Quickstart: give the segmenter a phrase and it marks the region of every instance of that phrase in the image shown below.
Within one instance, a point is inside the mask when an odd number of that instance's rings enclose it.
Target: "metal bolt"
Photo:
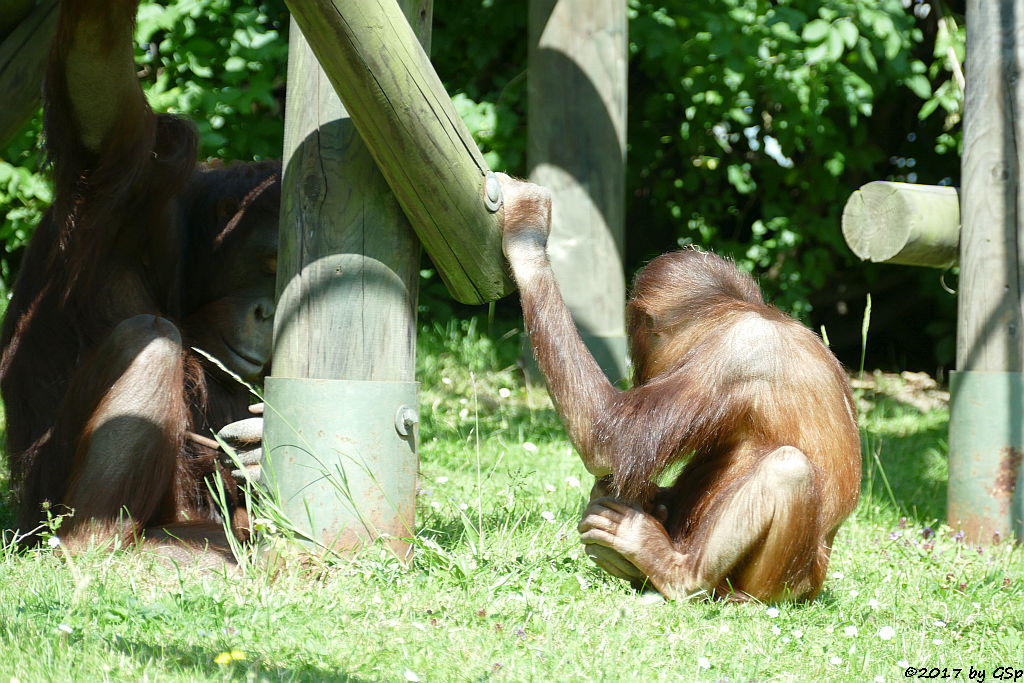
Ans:
[[[418,411],[414,408],[403,404],[398,410],[395,417],[395,426],[398,433],[403,437],[408,437],[413,434],[414,429],[419,420]]]
[[[502,205],[503,199],[501,185],[497,177],[492,171],[488,171],[485,177],[485,204],[488,210],[492,212],[497,212]]]

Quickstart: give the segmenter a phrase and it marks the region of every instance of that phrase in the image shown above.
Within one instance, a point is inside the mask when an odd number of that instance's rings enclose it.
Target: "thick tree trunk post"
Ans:
[[[528,160],[530,180],[552,191],[552,228],[548,250],[554,274],[583,339],[613,383],[627,376],[624,320],[625,286],[623,270],[627,72],[627,27],[626,4],[620,0],[530,0]]]
[[[842,216],[842,232],[849,247],[861,260],[907,265],[946,268],[957,263],[959,254],[960,220],[959,194],[956,188],[883,181],[873,181],[856,190],[847,201]]]
[[[1020,467],[1024,448],[1024,302],[1024,241],[1021,230],[1024,202],[1021,181],[1024,176],[1024,41],[1024,0],[967,0],[967,80],[962,169],[962,215],[960,296],[958,306],[957,372],[952,378],[948,522],[973,541],[986,542],[1012,535],[1024,536],[1024,468]]]
[[[0,92],[3,98],[3,104],[0,108],[0,148],[5,147],[7,143],[28,121],[39,106],[47,57],[56,26],[58,4],[56,0],[45,0],[20,21],[0,43]],[[11,6],[12,13],[7,20],[12,22],[21,16],[13,12],[17,7]]]
[[[419,241],[295,22],[291,29],[284,156],[285,161],[278,271],[278,307],[276,312],[273,375],[267,380],[265,429],[268,481],[293,521],[316,542],[341,550],[351,549],[382,534],[408,539],[413,533],[416,474],[418,469],[415,428],[419,392],[414,381]],[[403,0],[407,13],[416,23],[420,40],[428,44],[432,0]],[[401,558],[409,554],[409,544],[392,539],[391,546]]]
[[[514,290],[501,249],[501,233],[494,210],[487,208],[485,182],[488,168],[395,0],[286,0],[289,7],[402,208],[454,297],[465,303],[480,303],[502,297]]]

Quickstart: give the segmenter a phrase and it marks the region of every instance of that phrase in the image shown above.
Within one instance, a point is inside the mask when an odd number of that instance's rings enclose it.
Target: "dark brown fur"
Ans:
[[[63,2],[45,88],[45,131],[55,184],[55,199],[26,251],[3,326],[0,384],[7,414],[7,451],[21,532],[33,530],[44,516],[40,506],[49,501],[61,515],[70,495],[78,501],[75,517],[61,529],[65,538],[87,528],[128,542],[145,528],[209,526],[216,536],[217,514],[206,481],[218,471],[227,485],[229,502],[237,503],[238,491],[216,452],[186,439],[188,431],[204,431],[247,416],[248,390],[228,380],[188,348],[194,339],[216,322],[198,314],[233,287],[248,287],[257,277],[241,268],[237,273],[218,273],[218,264],[243,248],[247,235],[270,230],[276,236],[279,164],[265,164],[208,171],[196,167],[197,140],[194,127],[182,118],[152,114],[135,79],[130,39],[136,7],[135,0]],[[121,453],[114,478],[101,488],[79,486],[90,445],[112,437],[95,435],[105,406],[117,401],[116,384],[149,337],[116,326],[141,315],[172,323],[178,351],[139,375],[155,385],[151,421],[142,421],[129,441],[140,451]],[[82,141],[86,126],[77,116],[66,68],[70,59],[97,59],[97,72],[114,62],[118,68],[108,83],[118,97],[116,119],[105,121],[103,141],[97,150]],[[73,38],[83,29],[109,39],[83,49]],[[114,519],[125,510],[132,517],[129,525]],[[219,217],[218,207],[233,206],[231,214]]]

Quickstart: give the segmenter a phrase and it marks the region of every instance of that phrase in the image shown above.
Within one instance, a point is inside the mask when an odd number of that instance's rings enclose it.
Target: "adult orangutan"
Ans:
[[[191,349],[199,346],[247,380],[259,380],[269,360],[273,318],[280,167],[270,163],[207,168],[197,166],[197,133],[188,121],[152,112],[137,81],[132,49],[136,0],[64,0],[45,82],[44,106],[47,153],[53,165],[55,198],[26,251],[3,326],[0,382],[7,418],[7,453],[16,500],[18,525],[23,534],[37,527],[49,502],[54,514],[74,513],[58,528],[62,543],[71,548],[117,540],[172,536],[224,547],[225,536],[208,484],[215,473],[222,473],[235,532],[244,538],[248,524],[229,465],[202,434],[248,417],[248,391]]]
[[[590,557],[607,572],[638,584],[649,583],[668,598],[705,594],[770,601],[814,598],[824,582],[833,537],[858,500],[861,466],[859,435],[853,402],[842,367],[817,336],[764,301],[754,281],[723,259],[694,249],[670,253],[653,260],[636,276],[628,308],[628,332],[634,372],[634,388],[620,392],[608,382],[580,339],[552,275],[545,249],[550,223],[550,196],[542,188],[502,176],[504,249],[521,294],[524,317],[535,354],[561,418],[588,470],[599,478],[578,528]],[[659,489],[654,482],[667,466],[682,459],[686,463],[670,487]]]

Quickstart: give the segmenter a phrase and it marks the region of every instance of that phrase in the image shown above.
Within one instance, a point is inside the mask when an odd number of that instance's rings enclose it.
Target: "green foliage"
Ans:
[[[520,175],[526,174],[527,38],[527,3],[487,0],[463,0],[458,6],[435,9],[431,60],[464,121],[493,169]]]
[[[631,2],[631,113],[629,182],[638,198],[631,211],[670,225],[679,243],[710,246],[734,257],[741,268],[760,274],[762,283],[782,306],[798,314],[808,313],[812,293],[824,288],[837,268],[850,259],[838,228],[842,203],[861,178],[877,178],[891,151],[879,145],[873,133],[886,120],[873,121],[880,103],[895,97],[916,109],[933,94],[927,64],[913,55],[924,34],[898,0],[767,1],[763,0],[728,0],[718,3],[678,0],[665,4]],[[652,236],[639,248],[662,249]]]
[[[517,102],[504,98],[499,100],[496,104],[488,101],[474,102],[464,93],[456,93],[452,99],[455,108],[484,154],[485,159],[491,168],[512,168],[520,166],[523,162],[523,140],[510,138],[507,131],[514,130],[520,117],[512,108]]]
[[[928,78],[939,83],[922,108],[919,115],[922,119],[930,116],[933,112],[941,107],[947,116],[946,128],[950,129],[959,122],[963,109],[963,90],[955,79],[947,77],[947,72],[952,72],[954,59],[956,63],[962,64],[965,56],[966,31],[962,25],[958,25],[951,16],[943,16],[937,21],[934,40],[933,59],[927,71]]]
[[[164,5],[147,2],[140,4],[137,28],[137,61],[142,69],[144,85],[153,109],[183,114],[197,123],[202,144],[200,156],[242,160],[280,157],[283,131],[283,99],[287,52],[287,14],[283,0],[265,0],[253,3],[233,3],[228,0],[174,0]]]
[[[0,152],[0,216],[4,217],[0,229],[0,243],[3,247],[0,257],[0,297],[5,302],[19,258],[20,251],[24,248],[46,208],[52,200],[52,189],[46,177],[38,171],[40,155],[39,137],[41,126],[41,116],[36,119]]]

